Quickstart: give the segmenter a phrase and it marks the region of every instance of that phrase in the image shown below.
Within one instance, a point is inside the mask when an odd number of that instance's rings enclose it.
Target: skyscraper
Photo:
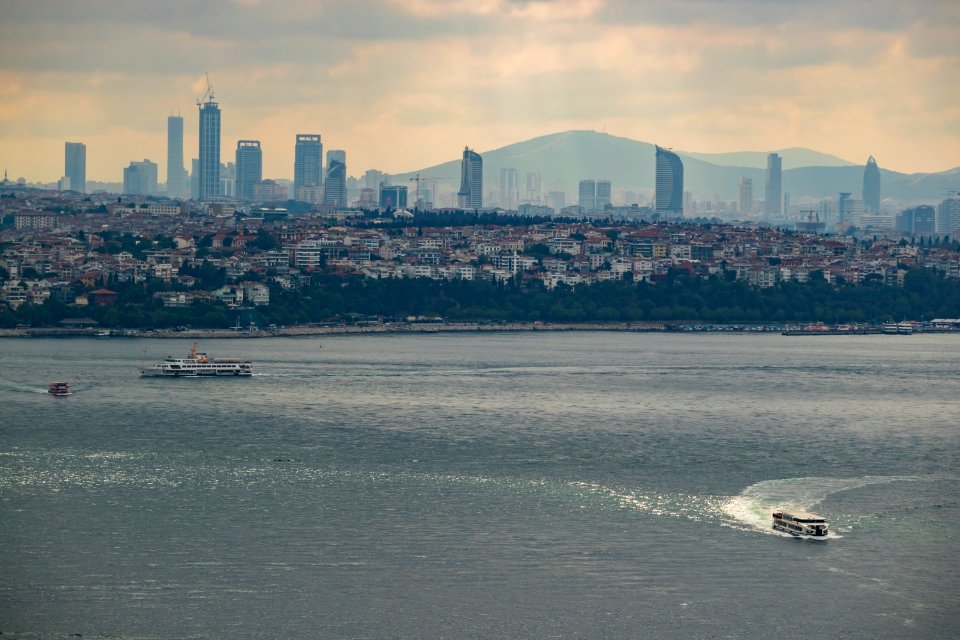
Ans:
[[[187,196],[187,174],[184,167],[183,140],[184,122],[182,116],[168,116],[167,159],[166,190],[169,197],[180,198]]]
[[[260,141],[256,140],[239,140],[237,144],[235,162],[236,171],[235,186],[236,198],[250,201],[253,197],[254,188],[262,179],[262,151]]]
[[[541,194],[541,177],[539,172],[527,172],[526,177],[526,192],[525,196],[527,200],[534,201],[539,201]]]
[[[612,186],[610,180],[604,180],[597,180],[596,195],[596,202],[597,210],[604,210],[604,208],[612,203]]]
[[[782,214],[782,158],[776,153],[769,153],[767,159],[767,165],[765,177],[765,196],[764,211],[765,217],[778,216]]]
[[[215,198],[221,194],[220,187],[220,154],[221,132],[221,113],[218,103],[214,102],[213,92],[209,92],[207,101],[199,104],[199,170],[198,199],[203,200]]]
[[[851,205],[851,192],[840,192],[838,199],[838,223],[850,223],[850,212],[853,208]]]
[[[912,233],[918,235],[935,233],[936,229],[936,210],[933,206],[927,205],[922,205],[914,209]]]
[[[579,191],[579,200],[578,205],[584,213],[600,211],[604,210],[605,206],[611,204],[611,182],[608,180],[600,180],[586,179],[579,182],[578,193]]]
[[[566,206],[565,199],[566,195],[564,191],[548,191],[546,194],[544,199],[546,206],[554,210],[554,213],[558,213]]]
[[[662,216],[677,217],[682,217],[684,209],[683,204],[683,164],[678,155],[666,149],[656,146],[655,211]]]
[[[466,146],[463,153],[461,168],[461,185],[458,195],[458,206],[465,209],[478,209],[482,207],[483,172],[482,159],[480,155]]]
[[[124,168],[123,176],[124,178],[124,184],[123,191],[125,194],[148,195],[154,194],[157,190],[157,178],[158,168],[157,164],[146,159],[141,162],[131,161],[128,167]]]
[[[71,190],[81,193],[86,193],[86,148],[84,143],[65,142],[65,169],[64,173],[65,177],[69,179]]]
[[[747,177],[741,177],[739,182],[738,197],[738,212],[740,216],[745,218],[751,215],[753,207],[752,184],[752,179]]]
[[[596,181],[592,179],[579,180],[578,191],[578,205],[582,212],[591,212],[597,210],[596,185]]]
[[[293,199],[303,199],[300,190],[304,187],[318,187],[322,185],[322,154],[323,148],[320,134],[297,134],[296,138],[293,195]]]
[[[915,208],[907,209],[898,214],[896,218],[896,230],[913,235],[929,235],[936,232],[936,209],[930,205],[922,205]]]
[[[500,207],[510,210],[516,207],[519,194],[518,173],[515,168],[501,168],[499,177],[500,181],[500,190],[499,203]]]
[[[870,213],[880,213],[880,172],[877,164],[873,156],[870,156],[865,167],[863,177],[863,185],[862,196],[866,210]]]
[[[943,200],[937,207],[936,226],[936,232],[951,235],[955,238],[958,231],[960,231],[960,198],[955,195],[951,195]]]
[[[860,226],[861,222],[861,218],[866,212],[863,201],[861,200],[852,198],[850,192],[840,192],[838,200],[838,222],[845,227]]]
[[[324,194],[324,205],[330,207],[347,208],[346,163],[346,155],[344,150],[330,150],[327,154],[327,170]]]

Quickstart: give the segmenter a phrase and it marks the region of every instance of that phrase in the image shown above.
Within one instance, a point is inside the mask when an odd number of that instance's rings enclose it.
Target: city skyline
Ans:
[[[844,2],[758,5],[747,0],[724,3],[547,2],[360,2],[347,5],[220,0],[200,5],[173,0],[161,10],[147,2],[58,4],[43,0],[5,6],[0,48],[4,101],[0,138],[0,159],[13,175],[50,183],[61,177],[59,156],[64,140],[82,140],[88,147],[88,180],[113,181],[131,158],[150,158],[159,163],[165,183],[163,117],[188,112],[205,88],[207,71],[224,109],[223,156],[241,139],[262,140],[265,175],[291,179],[293,135],[302,131],[319,131],[332,146],[347,150],[358,173],[374,167],[392,174],[444,162],[465,142],[480,153],[538,135],[572,129],[599,130],[639,140],[666,141],[677,151],[717,152],[808,147],[859,163],[872,154],[887,168],[908,173],[941,171],[960,165],[960,119],[954,106],[960,74],[960,53],[953,42],[960,18],[956,3],[931,1],[917,4]],[[195,118],[185,118],[185,149],[192,150],[198,134]]]

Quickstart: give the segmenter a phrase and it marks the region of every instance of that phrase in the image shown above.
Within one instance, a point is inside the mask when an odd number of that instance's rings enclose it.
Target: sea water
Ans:
[[[597,332],[338,336],[205,341],[200,347],[210,355],[254,360],[252,379],[141,379],[136,368],[145,346],[151,360],[189,352],[188,340],[76,339],[0,340],[0,633],[15,638],[107,637],[138,638],[751,638],[755,637],[944,638],[960,634],[960,509],[958,416],[960,337],[952,335],[785,337],[770,335],[687,335]],[[803,541],[772,531],[770,512],[777,508],[805,508],[827,517],[833,531],[827,541]],[[48,381],[70,380],[75,395],[60,399],[45,394]]]

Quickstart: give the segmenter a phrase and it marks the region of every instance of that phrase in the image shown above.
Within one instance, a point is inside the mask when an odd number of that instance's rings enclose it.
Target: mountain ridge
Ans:
[[[655,181],[655,146],[651,143],[600,132],[584,130],[571,130],[540,136],[480,153],[484,160],[485,189],[499,189],[499,169],[516,168],[521,185],[528,171],[540,172],[543,192],[557,190],[575,198],[579,180],[591,178],[610,179],[614,188],[652,193]],[[685,189],[691,191],[695,199],[716,198],[735,201],[740,177],[752,178],[754,200],[763,200],[766,152],[735,152],[711,154],[674,150],[684,162]],[[834,198],[841,192],[851,192],[858,198],[862,188],[863,167],[832,155],[800,147],[777,150],[784,157],[783,191],[795,197]],[[903,201],[941,201],[948,189],[960,190],[960,167],[936,173],[905,174],[881,168],[882,197]],[[460,160],[456,159],[414,171],[389,175],[396,184],[406,184],[418,174],[423,179],[443,178],[454,191],[459,186]],[[761,166],[718,164],[716,162],[751,161],[756,165],[761,158]],[[797,163],[814,159],[833,164],[792,166]]]

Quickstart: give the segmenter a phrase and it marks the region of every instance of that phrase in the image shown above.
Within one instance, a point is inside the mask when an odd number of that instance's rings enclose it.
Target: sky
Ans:
[[[130,160],[152,159],[166,180],[166,116],[181,113],[185,119],[185,162],[197,155],[197,99],[205,93],[207,72],[222,110],[222,161],[233,161],[237,139],[259,139],[263,145],[265,178],[292,178],[295,134],[321,133],[325,149],[345,149],[350,176],[371,169],[403,173],[460,157],[464,145],[482,152],[541,135],[574,129],[595,130],[692,152],[764,151],[797,146],[815,149],[861,164],[872,154],[883,168],[909,173],[940,171],[960,166],[960,3],[955,0],[673,0],[669,2],[611,0],[0,0],[0,162],[13,178],[52,182],[63,175],[64,141],[83,141],[87,146],[87,180],[118,182]]]

